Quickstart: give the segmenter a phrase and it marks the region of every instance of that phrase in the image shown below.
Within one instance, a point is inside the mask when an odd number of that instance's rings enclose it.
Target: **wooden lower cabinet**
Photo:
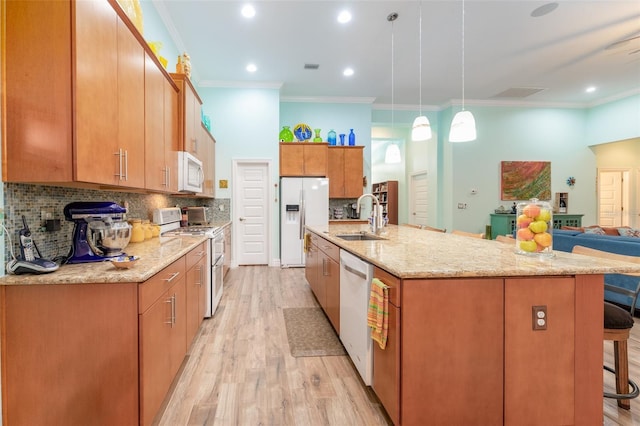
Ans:
[[[318,249],[317,244],[314,240],[318,241],[314,234],[311,234],[311,241],[307,249],[305,257],[305,277],[314,295],[318,298],[318,292],[317,288],[318,278]]]
[[[0,286],[2,317],[2,424],[7,425],[42,425],[49,424],[72,425],[86,424],[99,425],[132,425],[138,423],[138,341],[137,322],[137,283],[123,283],[116,285],[103,284],[65,285]]]
[[[325,292],[325,304],[323,307],[327,316],[337,333],[339,334],[340,318],[340,267],[339,260],[337,261],[321,251],[322,270],[323,276],[321,281],[322,281]]]
[[[187,337],[187,316],[196,306],[188,305],[187,298],[186,260],[190,252],[143,283],[58,284],[0,286],[0,311],[2,375],[2,425],[119,425],[152,424],[183,361],[190,341]]]
[[[389,336],[387,346],[383,351],[374,343],[373,388],[395,425],[415,425],[432,424],[503,425],[591,425],[602,424],[602,277],[594,276],[433,279],[401,280],[377,268],[373,275],[392,286],[392,295],[397,284],[401,295],[392,296],[389,308]],[[547,329],[534,331],[532,310],[539,305],[546,308]]]
[[[373,342],[374,363],[372,388],[385,408],[393,424],[400,425],[400,317],[400,280],[375,266],[374,271],[374,277],[380,280],[390,288],[390,295],[387,342],[384,351],[377,342]]]
[[[335,330],[339,333],[340,317],[340,272],[339,247],[318,236],[315,234],[311,234],[311,242],[306,254],[305,263],[305,276],[320,306],[326,314]]]

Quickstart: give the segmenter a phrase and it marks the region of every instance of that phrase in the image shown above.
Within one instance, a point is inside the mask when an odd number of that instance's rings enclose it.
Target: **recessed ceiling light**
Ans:
[[[548,14],[552,12],[557,8],[559,4],[556,2],[552,2],[543,5],[535,9],[531,12],[530,16],[535,17],[540,17]]]
[[[352,16],[350,12],[345,10],[340,12],[337,19],[339,23],[344,24],[349,22],[352,18]]]
[[[354,70],[353,69],[348,67],[343,71],[343,75],[349,77],[347,76],[352,76],[354,74]]]
[[[252,64],[248,64],[246,68],[247,71],[252,73],[257,71],[257,69],[256,65],[251,63]]]
[[[244,6],[241,11],[242,15],[246,18],[252,18],[254,17],[256,13],[255,9],[252,5],[248,4]]]
[[[591,93],[596,91],[596,87],[592,86],[588,87],[587,87],[585,91],[588,93]]]

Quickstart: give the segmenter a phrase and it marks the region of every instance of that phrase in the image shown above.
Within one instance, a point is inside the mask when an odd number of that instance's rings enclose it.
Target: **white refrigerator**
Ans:
[[[303,250],[305,225],[322,226],[328,226],[329,204],[329,182],[327,178],[294,177],[280,179],[280,202],[281,206],[280,217],[280,263],[282,267],[305,267],[305,254]]]

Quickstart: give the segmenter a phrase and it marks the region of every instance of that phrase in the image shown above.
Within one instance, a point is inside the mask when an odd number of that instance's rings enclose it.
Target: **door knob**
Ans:
[[[239,218],[240,221],[244,221],[246,219],[242,217]]]

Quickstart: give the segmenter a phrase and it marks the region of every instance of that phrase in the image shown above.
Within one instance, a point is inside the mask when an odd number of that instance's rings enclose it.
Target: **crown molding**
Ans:
[[[372,97],[333,97],[311,96],[307,97],[285,96],[280,97],[280,102],[295,103],[333,103],[356,104],[373,104],[376,98]]]
[[[280,90],[283,84],[282,82],[272,81],[233,81],[211,80],[203,80],[198,82],[198,87],[223,88],[255,89],[271,89]]]

